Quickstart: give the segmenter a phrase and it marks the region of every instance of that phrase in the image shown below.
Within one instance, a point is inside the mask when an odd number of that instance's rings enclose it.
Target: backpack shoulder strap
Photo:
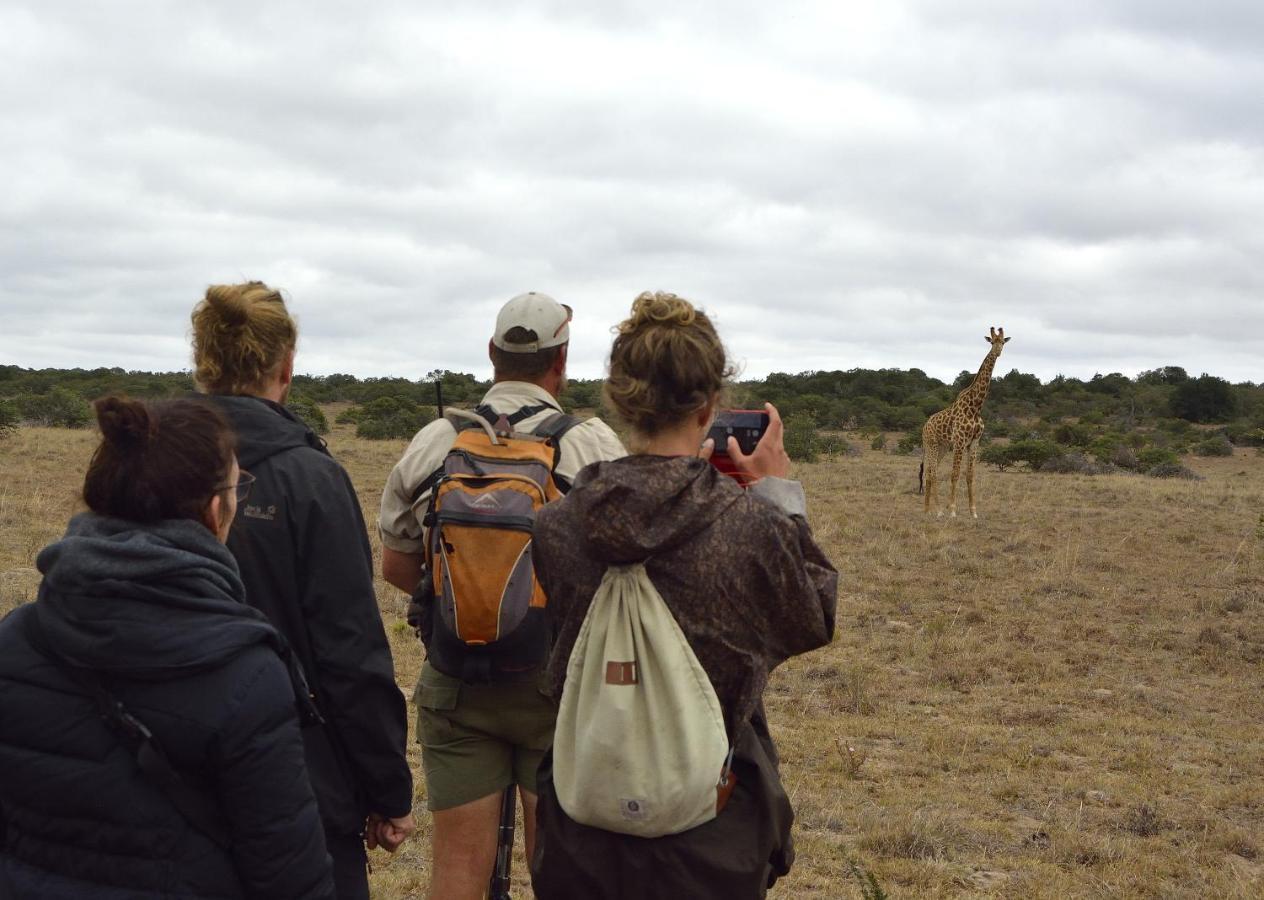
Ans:
[[[550,439],[555,451],[552,475],[555,483],[561,493],[566,494],[572,486],[570,480],[558,475],[557,471],[562,455],[561,441],[565,434],[583,421],[575,416],[559,412],[549,417],[533,430],[534,435]]]
[[[224,850],[231,849],[231,839],[224,815],[206,795],[193,789],[173,767],[151,731],[124,706],[104,685],[98,673],[93,670],[73,665],[51,646],[38,617],[38,609],[29,608],[22,621],[27,639],[35,650],[77,684],[96,704],[101,717],[120,741],[132,754],[141,772],[172,804],[189,825]]]
[[[555,408],[551,404],[541,404],[524,406],[512,413],[506,414],[497,413],[488,404],[483,404],[475,408],[474,412],[494,426],[499,422],[502,416],[506,419],[511,429],[526,419],[546,410]]]

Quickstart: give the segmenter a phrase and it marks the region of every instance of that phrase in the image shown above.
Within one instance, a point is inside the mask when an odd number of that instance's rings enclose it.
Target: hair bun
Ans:
[[[670,292],[652,292],[646,291],[637,296],[633,303],[630,317],[619,326],[620,333],[630,333],[647,324],[654,324],[679,327],[689,327],[696,321],[697,313],[693,305],[686,300]]]
[[[120,447],[133,447],[146,445],[154,433],[154,424],[143,402],[114,396],[109,396],[95,401],[94,406],[99,427],[105,440]]]
[[[245,299],[245,293],[236,286],[228,285],[212,285],[206,292],[205,299],[208,307],[219,319],[221,325],[236,329],[242,328],[248,323],[250,311]],[[250,283],[252,287],[256,283]]]

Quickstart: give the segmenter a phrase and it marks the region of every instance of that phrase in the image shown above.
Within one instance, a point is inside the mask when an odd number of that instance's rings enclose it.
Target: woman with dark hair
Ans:
[[[585,467],[567,496],[538,513],[533,546],[535,568],[547,596],[556,637],[545,680],[547,691],[560,701],[564,690],[589,690],[574,682],[589,671],[577,665],[568,676],[568,663],[607,570],[640,565],[674,619],[714,691],[731,755],[731,769],[715,766],[722,784],[737,783],[714,818],[676,833],[647,838],[580,824],[562,808],[552,762],[574,754],[557,742],[538,772],[537,842],[532,865],[533,887],[540,898],[710,897],[740,899],[759,897],[792,865],[791,807],[779,777],[777,757],[764,714],[762,696],[771,670],[790,657],[829,643],[834,629],[837,573],[813,540],[806,521],[803,488],[789,479],[778,414],[769,403],[770,426],[752,454],[744,455],[733,438],[726,448],[749,490],[705,461],[712,448],[704,443],[730,369],[722,343],[707,315],[676,295],[644,293],[634,301],[631,316],[617,327],[605,389],[607,402],[629,427],[632,456]],[[637,684],[638,661],[604,675],[606,684]],[[670,768],[677,759],[628,761],[651,771]],[[624,801],[629,819],[641,814],[633,801]]]
[[[246,604],[236,562],[223,544],[252,479],[237,464],[232,433],[219,412],[201,400],[139,401],[108,397],[95,403],[102,439],[90,462],[82,492],[89,511],[73,517],[64,538],[42,550],[36,563],[44,576],[37,599],[0,620],[0,898],[332,898],[331,864],[303,758],[299,716],[314,716],[306,688],[284,642],[262,614]]]

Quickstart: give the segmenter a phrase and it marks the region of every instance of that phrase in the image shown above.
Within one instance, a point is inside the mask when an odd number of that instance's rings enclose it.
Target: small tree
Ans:
[[[783,440],[787,454],[796,461],[813,462],[817,459],[821,446],[814,416],[809,413],[797,413],[785,419]]]
[[[916,429],[908,432],[902,437],[897,444],[896,452],[901,455],[907,455],[912,453],[922,445],[922,433],[920,429]]]
[[[287,409],[293,413],[318,435],[328,434],[329,426],[325,414],[317,404],[306,396],[299,395],[290,397],[286,404]]]
[[[1217,435],[1196,443],[1193,447],[1193,451],[1197,456],[1212,457],[1227,457],[1233,455],[1233,445],[1225,435]]]
[[[1238,400],[1229,381],[1205,374],[1197,378],[1182,382],[1174,388],[1170,402],[1174,414],[1180,418],[1193,422],[1223,422],[1231,419],[1237,414]]]
[[[1149,447],[1137,453],[1137,466],[1139,470],[1146,472],[1159,467],[1180,467],[1180,456],[1173,450],[1161,447]]]
[[[16,430],[20,420],[20,415],[15,404],[9,401],[0,401],[0,437],[6,436]]]
[[[419,430],[435,418],[434,408],[420,406],[406,397],[382,396],[364,405],[356,418],[356,433],[358,437],[377,440],[396,439],[409,439]]]

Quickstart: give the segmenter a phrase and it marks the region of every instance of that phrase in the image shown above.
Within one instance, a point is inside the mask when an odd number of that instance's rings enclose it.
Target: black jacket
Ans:
[[[327,723],[323,728],[304,729],[308,769],[326,827],[331,833],[358,834],[369,811],[397,818],[412,810],[412,779],[406,756],[406,703],[395,682],[392,658],[374,593],[371,552],[360,505],[350,479],[316,435],[281,405],[255,397],[213,396],[237,432],[239,465],[257,478],[245,503],[240,505],[227,545],[239,564],[248,602],[263,611],[294,647]]]
[[[78,898],[333,898],[331,869],[315,799],[304,770],[295,691],[275,629],[245,603],[233,558],[202,524],[185,520],[144,527],[87,513],[73,519],[65,538],[42,551],[37,564],[45,575],[39,597],[0,622],[0,897],[47,900]],[[140,772],[133,754],[100,718],[97,705],[65,669],[67,662],[94,670],[112,695],[152,731],[178,773],[223,815],[232,849],[223,849],[189,823],[164,792]],[[57,664],[33,645],[26,620],[38,616],[45,644],[66,661]]]

